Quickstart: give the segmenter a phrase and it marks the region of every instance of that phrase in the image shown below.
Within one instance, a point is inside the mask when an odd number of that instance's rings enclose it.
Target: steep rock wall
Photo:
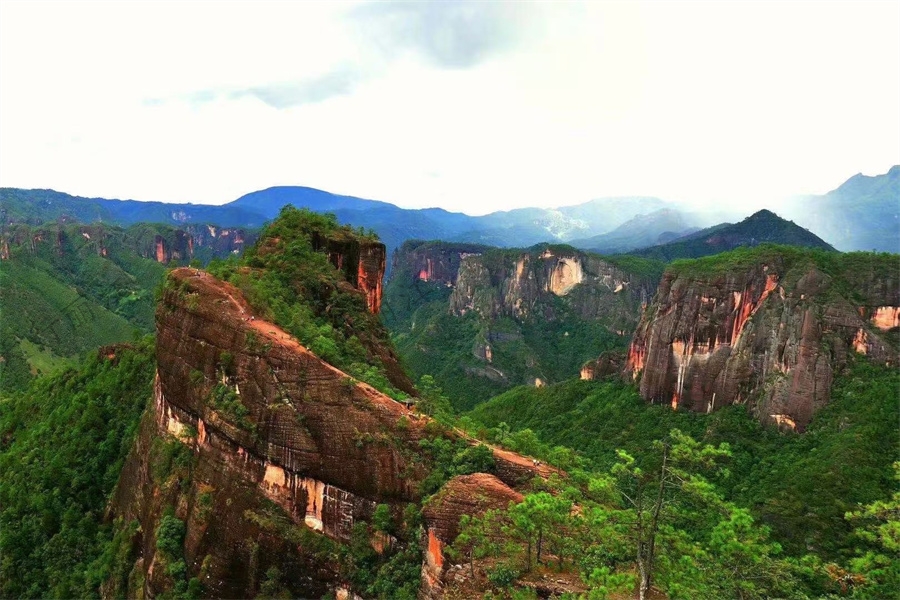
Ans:
[[[646,304],[656,286],[653,282],[633,276],[599,257],[572,250],[547,249],[541,252],[526,252],[514,257],[507,252],[497,256],[467,256],[460,261],[456,286],[450,299],[450,311],[458,315],[473,311],[486,318],[508,316],[518,319],[538,318],[553,319],[557,316],[549,297],[566,297],[569,304],[583,319],[604,319],[614,331],[631,330],[636,323],[642,306]]]
[[[459,525],[462,515],[477,517],[492,509],[504,509],[511,503],[521,502],[523,498],[522,494],[513,489],[497,478],[491,475],[479,473],[471,475],[456,477],[447,483],[441,491],[429,500],[423,511],[423,515],[428,525],[425,535],[426,539],[425,544],[426,549],[422,572],[423,584],[422,595],[427,598],[443,598],[445,576],[449,562],[445,554],[445,548],[454,541],[460,532]]]
[[[399,513],[406,503],[420,501],[419,485],[429,469],[418,450],[428,420],[321,360],[278,327],[255,316],[237,289],[195,269],[181,268],[172,273],[157,312],[157,377],[154,404],[143,421],[139,438],[126,463],[111,506],[111,515],[138,520],[142,527],[138,571],[142,572],[145,597],[155,597],[166,585],[155,551],[154,532],[166,503],[187,523],[185,555],[190,573],[203,573],[210,597],[249,597],[256,594],[261,576],[271,565],[286,570],[293,595],[316,598],[341,586],[338,566],[322,560],[314,548],[266,525],[267,501],[283,508],[293,524],[347,542],[354,522],[371,518],[377,504],[386,503]],[[194,467],[190,479],[174,488],[154,480],[154,443],[168,436],[190,449]],[[498,475],[507,485],[519,485],[552,470],[514,453],[495,450]],[[202,517],[202,494],[212,494],[211,512],[216,518]]]
[[[442,284],[452,288],[456,283],[460,264],[462,260],[469,256],[478,256],[491,247],[476,244],[436,242],[420,242],[410,241],[401,246],[394,254],[392,261],[392,272],[394,277],[406,277],[412,280]]]
[[[370,312],[376,314],[380,311],[383,293],[383,281],[386,263],[386,250],[383,243],[356,238],[343,239],[314,234],[312,238],[313,250],[325,252],[334,266],[343,273],[346,280],[355,288],[363,292]]]
[[[896,351],[880,336],[878,331],[894,324],[892,307],[900,306],[900,291],[896,273],[874,273],[865,285],[849,288],[812,264],[788,264],[777,258],[746,269],[713,275],[692,275],[689,270],[670,270],[664,275],[654,300],[642,318],[629,349],[624,373],[631,378],[640,378],[640,392],[649,402],[670,404],[673,408],[709,412],[726,405],[749,402],[761,420],[803,431],[816,411],[829,401],[832,376],[845,365],[849,351],[857,351],[879,361],[896,364]]]

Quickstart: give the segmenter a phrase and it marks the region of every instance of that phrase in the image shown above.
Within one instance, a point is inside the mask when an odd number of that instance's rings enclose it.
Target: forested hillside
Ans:
[[[468,243],[409,242],[396,254],[394,275],[385,290],[386,250],[372,233],[339,224],[337,218],[287,207],[245,254],[170,272],[156,297],[151,290],[171,263],[185,262],[197,237],[167,237],[155,225],[129,230],[99,226],[16,227],[3,241],[1,306],[23,317],[2,322],[15,352],[4,354],[0,400],[0,588],[8,597],[319,597],[332,593],[378,598],[727,598],[887,598],[900,584],[898,544],[900,440],[896,256],[765,246],[669,264],[631,256],[604,258],[559,245],[509,251]],[[699,413],[677,403],[649,404],[640,392],[676,355],[664,333],[708,369],[705,346],[746,359],[747,368],[726,370],[732,380],[777,360],[761,390],[773,390],[807,359],[833,370],[802,427],[771,426],[752,398]],[[630,341],[629,367],[590,373],[597,381],[577,380],[581,363],[610,348],[624,351]],[[38,310],[68,315],[81,302],[90,318],[65,322],[37,338]],[[776,353],[740,340],[769,330],[788,339]],[[635,353],[641,334],[663,353]],[[689,361],[672,376],[692,381]],[[155,325],[157,346],[140,336]],[[134,343],[103,346],[107,336]]]
[[[151,400],[155,366],[152,337],[132,344],[107,347],[67,370],[35,381],[24,391],[8,395],[0,392],[0,556],[0,595],[7,598],[78,598],[99,597],[101,584],[111,577],[127,578],[130,567],[122,562],[131,549],[133,526],[119,523],[119,534],[114,537],[113,525],[103,520],[108,499],[118,479],[125,457],[132,445],[141,415]]]
[[[637,256],[666,261],[694,258],[718,254],[741,247],[753,247],[763,244],[777,244],[828,250],[835,250],[832,246],[811,232],[767,210],[762,210],[735,224],[724,223],[683,236],[667,243],[655,245],[628,252]]]
[[[585,469],[588,492],[572,492],[566,500],[582,503],[582,511],[602,497],[596,516],[608,524],[592,530],[599,537],[571,549],[571,567],[587,577],[602,575],[598,581],[614,582],[616,571],[631,577],[632,556],[625,547],[618,556],[613,548],[634,539],[625,525],[637,516],[616,511],[650,510],[631,505],[630,485],[659,485],[661,450],[668,446],[674,460],[676,447],[700,454],[679,456],[686,462],[667,484],[684,486],[662,505],[657,583],[671,598],[740,597],[820,597],[829,594],[866,598],[887,598],[900,582],[900,564],[896,559],[896,539],[889,528],[897,525],[900,442],[897,437],[899,374],[895,368],[872,366],[860,357],[834,384],[834,401],[817,415],[807,433],[787,435],[761,425],[741,407],[731,407],[708,416],[645,405],[632,386],[616,382],[572,381],[540,389],[520,387],[475,408],[466,421],[469,428],[511,448],[566,466],[573,474]],[[607,548],[599,566],[587,548]],[[612,488],[604,473],[626,487]],[[703,555],[713,566],[696,562]],[[577,528],[576,521],[556,526]],[[734,560],[730,567],[715,560]],[[497,552],[485,545],[480,552]],[[645,500],[653,505],[654,492]],[[682,433],[697,441],[684,441]]]
[[[240,229],[230,230],[209,226],[181,229],[163,225],[141,224],[126,228],[104,225],[61,224],[37,227],[19,224],[5,227],[0,232],[0,345],[0,390],[22,389],[32,377],[68,364],[79,354],[105,344],[132,340],[136,336],[151,333],[156,302],[154,294],[168,266],[194,261],[201,265],[217,256],[226,256],[242,250],[246,241],[252,241],[255,236]]]

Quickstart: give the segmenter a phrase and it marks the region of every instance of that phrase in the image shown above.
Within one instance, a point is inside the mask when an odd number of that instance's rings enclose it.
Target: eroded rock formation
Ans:
[[[801,431],[807,426],[814,412],[828,402],[833,374],[847,363],[848,352],[854,351],[886,363],[896,363],[897,352],[880,334],[896,325],[900,294],[899,269],[877,269],[854,265],[846,278],[827,274],[811,260],[788,259],[775,255],[756,265],[709,274],[693,274],[691,268],[667,270],[652,303],[643,317],[629,349],[625,373],[640,382],[641,396],[652,402],[670,404],[673,408],[709,412],[728,404],[749,403],[762,420]]]
[[[523,498],[522,494],[513,489],[496,477],[488,474],[474,474],[454,478],[425,505],[423,515],[427,523],[425,560],[423,564],[423,596],[430,598],[442,597],[444,574],[448,562],[445,556],[445,548],[455,540],[460,531],[458,526],[463,515],[477,517],[492,509],[504,509],[511,503],[521,502]]]
[[[461,260],[456,285],[450,300],[451,312],[458,315],[473,311],[483,317],[491,319],[507,316],[522,320],[533,318],[551,320],[558,317],[549,296],[565,297],[568,305],[583,319],[601,319],[612,332],[632,331],[636,324],[642,305],[646,304],[656,286],[654,282],[633,276],[599,257],[570,249],[548,248],[541,252],[526,252],[516,255],[506,252],[491,257],[467,256]]]
[[[424,242],[408,241],[395,252],[392,261],[392,271],[399,276],[410,277],[415,280],[442,284],[451,287],[455,285],[461,261],[469,256],[476,256],[491,248],[480,244],[433,242]]]
[[[289,515],[289,525],[315,531],[341,543],[349,540],[354,522],[371,519],[377,504],[388,504],[394,514],[402,513],[404,505],[421,501],[419,486],[429,468],[419,451],[419,441],[426,435],[427,419],[321,360],[277,326],[258,317],[236,288],[194,268],[173,270],[157,312],[157,375],[154,404],[142,423],[138,441],[128,459],[111,506],[112,515],[141,523],[139,573],[144,597],[153,597],[166,587],[153,536],[165,505],[171,505],[187,525],[185,556],[190,574],[203,573],[206,592],[211,597],[253,597],[262,576],[271,565],[281,569],[293,595],[314,598],[343,587],[339,566],[322,561],[315,548],[284,532],[284,525],[273,525],[270,502]],[[191,477],[175,486],[162,483],[153,474],[158,453],[153,447],[163,438],[185,446],[193,457]],[[497,476],[506,485],[518,486],[551,470],[515,453],[496,450]],[[385,540],[373,539],[373,547],[384,547]]]

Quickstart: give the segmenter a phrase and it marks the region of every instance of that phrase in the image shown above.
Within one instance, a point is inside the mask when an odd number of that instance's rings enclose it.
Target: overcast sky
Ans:
[[[825,193],[856,173],[879,174],[900,163],[900,2],[795,2],[507,3],[117,2],[4,2],[0,3],[0,186],[55,189],[77,195],[220,204],[273,185],[303,185],[415,207],[437,206],[476,214],[522,206],[560,206],[613,195],[654,195],[674,201],[755,205],[797,193]]]

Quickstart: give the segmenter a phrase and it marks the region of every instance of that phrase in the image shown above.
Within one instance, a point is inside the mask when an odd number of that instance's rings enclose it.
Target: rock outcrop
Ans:
[[[378,504],[387,504],[395,516],[401,514],[407,504],[421,501],[419,486],[430,467],[420,451],[419,441],[429,434],[426,418],[321,360],[283,330],[255,314],[238,289],[196,269],[182,268],[172,272],[157,311],[157,375],[154,404],[143,421],[138,439],[127,461],[111,507],[111,515],[141,523],[138,566],[143,596],[152,598],[167,586],[155,545],[155,531],[166,504],[186,523],[185,559],[190,574],[203,574],[206,594],[212,597],[253,597],[266,570],[277,565],[294,596],[317,597],[341,587],[340,566],[322,558],[316,544],[295,531],[315,532],[340,543],[349,541],[354,522],[370,520]],[[161,439],[185,446],[192,458],[191,477],[174,485],[154,477]],[[516,454],[496,449],[497,476],[505,485],[518,486],[552,470]],[[272,514],[273,503],[289,518],[283,523]],[[373,546],[383,547],[386,540],[372,539]],[[425,521],[428,528],[448,529]]]
[[[399,277],[407,277],[417,281],[438,283],[450,287],[455,286],[461,261],[470,256],[478,256],[492,247],[478,244],[435,242],[408,241],[394,253],[392,264],[392,271]]]
[[[352,286],[365,294],[368,309],[375,314],[380,312],[383,293],[383,281],[386,263],[386,252],[384,244],[378,241],[344,236],[326,236],[314,233],[311,242],[314,250],[326,253],[333,266],[343,273],[344,277]]]
[[[423,515],[428,525],[425,535],[427,539],[425,557],[422,570],[423,580],[423,596],[427,598],[442,598],[444,574],[449,561],[445,558],[445,548],[454,541],[460,532],[459,525],[462,515],[477,517],[492,509],[504,509],[511,503],[521,502],[523,498],[522,494],[516,491],[494,476],[482,473],[465,476],[458,476],[447,483],[438,494],[431,498],[424,508]]]
[[[896,364],[898,352],[881,333],[896,327],[900,293],[900,266],[895,257],[872,255],[833,256],[832,264],[819,264],[809,254],[760,251],[744,264],[712,270],[689,264],[666,271],[655,298],[644,315],[628,351],[625,375],[640,380],[640,394],[650,402],[671,404],[673,408],[709,412],[730,404],[749,403],[760,419],[802,432],[815,412],[829,401],[832,376],[846,364],[849,352],[858,352],[883,363]]]
[[[584,253],[568,247],[548,247],[542,250],[523,252],[497,251],[491,255],[473,255],[464,257],[460,262],[456,284],[450,299],[450,312],[460,315],[473,311],[483,317],[491,319],[506,316],[521,320],[532,319],[554,319],[558,316],[550,297],[566,297],[569,306],[581,317],[587,319],[602,319],[612,331],[632,331],[637,322],[641,308],[649,300],[655,288],[654,282],[630,274],[598,256]]]
[[[596,380],[611,377],[618,377],[625,365],[626,359],[625,353],[617,351],[610,351],[602,354],[596,359],[588,362],[583,365],[580,373],[580,379],[585,380]]]

